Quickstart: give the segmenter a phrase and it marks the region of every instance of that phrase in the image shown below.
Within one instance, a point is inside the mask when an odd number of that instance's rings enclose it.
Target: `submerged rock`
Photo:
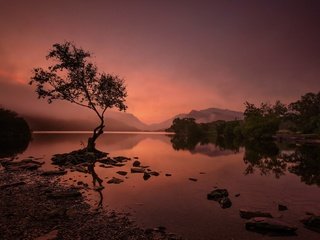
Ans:
[[[279,211],[283,211],[288,210],[287,206],[286,206],[282,204],[278,204],[278,209]]]
[[[228,191],[225,189],[216,189],[214,190],[208,194],[207,195],[207,199],[210,200],[219,201],[221,199],[229,196]]]
[[[137,160],[133,162],[133,167],[139,167],[141,164],[141,162]]]
[[[127,174],[127,172],[125,171],[117,171],[116,173],[122,176],[126,176]]]
[[[148,173],[153,176],[159,176],[161,174],[155,171],[152,171]]]
[[[130,159],[130,158],[122,156],[119,156],[112,158],[118,162],[125,162],[132,159]]]
[[[216,201],[220,204],[221,208],[225,209],[226,208],[230,208],[232,206],[232,202],[231,201],[228,197],[229,195],[227,190],[225,189],[216,189],[211,192],[212,193],[207,194],[207,199],[210,200]]]
[[[194,181],[195,182],[199,180],[195,178],[194,178],[189,178],[190,181]]]
[[[151,175],[145,172],[143,176],[143,178],[144,180],[148,180],[151,176]]]
[[[240,217],[245,219],[249,219],[257,217],[274,218],[273,217],[270,213],[267,212],[253,211],[248,210],[244,209],[240,209]]]
[[[305,225],[305,227],[309,229],[320,233],[320,216],[312,215],[300,221]]]
[[[168,177],[173,175],[172,174],[166,173],[166,174],[164,175]]]
[[[246,222],[246,229],[252,231],[258,232],[266,234],[271,233],[285,235],[293,235],[297,229],[297,227],[290,225],[289,224],[282,221],[273,219],[271,218],[259,217],[255,217]]]
[[[221,207],[221,208],[225,209],[226,208],[230,208],[232,206],[232,202],[231,201],[228,197],[223,197],[225,198],[222,198],[218,201]]]
[[[123,180],[115,177],[114,177],[108,181],[106,182],[109,184],[119,184],[123,182]]]
[[[131,173],[144,173],[145,171],[145,169],[144,168],[134,167],[132,168],[131,169]]]

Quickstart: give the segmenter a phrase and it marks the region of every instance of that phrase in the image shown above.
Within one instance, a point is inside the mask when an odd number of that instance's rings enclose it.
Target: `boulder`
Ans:
[[[161,174],[155,171],[152,171],[148,173],[153,176],[159,176]]]
[[[271,233],[271,234],[288,235],[292,235],[296,233],[297,227],[290,225],[289,224],[282,221],[271,218],[259,217],[255,217],[246,222],[246,226],[245,224],[247,230],[253,231],[266,234]]]
[[[137,160],[133,162],[133,167],[139,167],[141,164],[141,162]]]
[[[256,211],[252,211],[244,209],[240,209],[240,217],[245,219],[249,219],[257,217],[274,218],[273,217],[270,213],[266,212]]]
[[[106,182],[109,184],[119,184],[123,182],[123,180],[115,177],[114,177]]]
[[[133,167],[132,169],[131,167],[131,173],[144,173],[145,171],[145,169],[137,167]]]
[[[214,190],[208,194],[207,195],[207,199],[210,200],[218,201],[223,198],[228,197],[228,195],[229,195],[227,190],[225,189],[216,189]]]
[[[300,221],[305,225],[305,227],[309,229],[320,233],[320,216],[312,215]]]
[[[221,208],[225,209],[226,208],[230,208],[232,206],[232,202],[231,201],[228,197],[223,197],[225,198],[221,198],[219,201],[219,205],[220,203]]]
[[[125,171],[117,171],[116,173],[122,176],[126,176],[127,174],[127,172]]]
[[[278,204],[278,209],[279,211],[283,211],[288,210],[287,206],[286,206],[282,204]]]
[[[112,158],[118,162],[125,162],[132,159],[130,159],[130,158],[122,156],[119,156]]]
[[[149,179],[151,176],[151,175],[145,172],[143,176],[143,178],[145,181]]]

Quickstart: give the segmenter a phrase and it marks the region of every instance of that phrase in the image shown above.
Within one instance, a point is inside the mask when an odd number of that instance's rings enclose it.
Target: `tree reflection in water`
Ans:
[[[88,173],[91,174],[92,178],[92,181],[95,191],[98,192],[99,196],[98,208],[102,208],[103,207],[102,202],[103,204],[103,196],[102,191],[104,188],[103,183],[102,185],[103,180],[98,176],[95,170],[95,165],[96,161],[93,161],[95,162],[89,164],[88,167]],[[98,184],[100,186],[97,186],[97,182]]]
[[[197,148],[198,145],[214,144],[219,150],[224,151],[230,150],[233,152],[239,152],[242,147],[244,147],[244,155],[243,160],[246,165],[244,172],[245,175],[251,174],[258,172],[262,175],[272,175],[276,178],[279,178],[289,172],[294,174],[300,177],[301,181],[309,185],[315,185],[320,186],[320,145],[310,145],[312,144],[282,146],[272,141],[255,141],[247,142],[232,138],[218,138],[214,139],[200,138],[193,138],[186,136],[170,135],[172,146],[175,150],[188,150],[193,153],[197,153],[202,148]]]

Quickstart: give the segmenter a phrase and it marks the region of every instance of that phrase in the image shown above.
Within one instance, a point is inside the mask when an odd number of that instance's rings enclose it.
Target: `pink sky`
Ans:
[[[27,85],[33,67],[45,66],[46,62],[45,57],[53,43],[69,40],[94,53],[94,60],[100,71],[114,73],[126,79],[128,93],[128,111],[147,123],[159,122],[180,113],[212,107],[242,110],[244,101],[256,103],[267,101],[273,102],[278,99],[286,103],[296,100],[303,94],[309,91],[318,92],[320,88],[320,44],[320,3],[316,1],[243,1],[181,1],[78,1],[3,0],[0,4],[0,104],[18,111],[48,115],[57,114],[67,117],[76,115],[85,116],[90,113],[66,103],[58,103],[48,106],[45,101],[37,100],[33,88]]]

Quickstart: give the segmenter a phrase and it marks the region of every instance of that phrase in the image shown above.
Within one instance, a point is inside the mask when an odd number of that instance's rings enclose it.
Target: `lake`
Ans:
[[[207,144],[196,143],[189,145],[180,145],[165,134],[153,133],[106,133],[100,137],[97,143],[97,148],[102,151],[108,152],[110,157],[123,156],[133,158],[125,166],[110,168],[101,167],[96,162],[95,171],[99,177],[103,179],[102,202],[103,207],[130,214],[130,218],[144,228],[166,227],[168,232],[173,232],[187,239],[260,239],[265,236],[258,233],[250,232],[245,229],[245,219],[240,218],[238,209],[260,210],[270,212],[273,216],[298,227],[297,236],[289,237],[281,237],[281,239],[319,239],[320,234],[304,228],[300,220],[306,216],[306,212],[320,213],[320,191],[319,155],[313,155],[319,153],[319,147],[313,147],[305,149],[285,148],[274,152],[274,145],[265,147],[261,152],[242,146],[237,148],[217,146],[211,143]],[[90,133],[33,133],[33,140],[25,151],[17,157],[21,159],[31,156],[44,158],[45,163],[43,169],[53,169],[57,166],[51,165],[51,158],[53,154],[68,152],[82,148]],[[228,190],[232,206],[224,209],[216,202],[207,200],[207,194],[216,188],[224,188]],[[89,174],[68,171],[61,179],[63,183],[76,185],[79,180],[92,187],[92,178]],[[141,164],[161,174],[147,180],[143,180],[143,175],[138,173],[129,173],[136,156]],[[98,192],[90,190],[85,192],[86,197],[93,207],[97,207],[101,197]],[[311,155],[312,161],[310,166],[301,162],[297,163],[297,158]],[[106,184],[113,176],[125,180],[120,184]],[[287,161],[280,161],[273,156],[281,154],[288,156],[294,155],[294,159],[286,157]],[[289,207],[287,211],[278,211],[279,202]],[[125,177],[115,173],[120,170],[129,172]]]

